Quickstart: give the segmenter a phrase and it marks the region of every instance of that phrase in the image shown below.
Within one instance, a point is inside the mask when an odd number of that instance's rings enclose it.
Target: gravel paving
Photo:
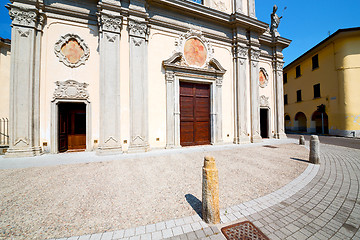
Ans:
[[[214,156],[219,172],[220,208],[238,204],[267,194],[274,191],[288,183],[302,173],[307,166],[308,150],[301,146],[294,144],[283,144],[285,145],[263,146],[230,149],[223,151],[178,153],[170,155],[145,157],[134,159],[123,159],[113,161],[18,169],[0,170],[0,239],[43,239],[69,236],[75,236],[116,230],[154,223],[170,219],[193,215],[201,206],[201,185],[203,158],[206,155]]]

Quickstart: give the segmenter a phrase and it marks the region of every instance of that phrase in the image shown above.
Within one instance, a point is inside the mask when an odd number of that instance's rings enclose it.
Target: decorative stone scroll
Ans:
[[[54,100],[55,99],[79,99],[86,100],[89,98],[89,94],[86,88],[87,88],[88,84],[86,83],[80,83],[74,80],[66,80],[66,81],[59,82],[61,81],[57,81],[54,83],[58,86],[57,87],[53,95]]]
[[[269,97],[264,96],[263,94],[261,97],[260,95],[260,106],[263,107],[268,107],[269,105]]]
[[[180,35],[179,38],[175,40],[176,52],[181,53],[182,59],[182,65],[194,67],[199,68],[205,68],[209,66],[209,62],[213,57],[213,49],[211,45],[207,39],[203,35],[201,31],[199,30],[190,29],[189,31],[185,33]]]
[[[261,88],[265,88],[268,84],[268,79],[269,77],[265,69],[261,67],[260,66],[259,77],[259,84]]]
[[[56,43],[54,47],[54,51],[60,62],[62,62],[67,66],[72,68],[77,67],[78,67],[83,64],[85,64],[85,61],[89,58],[90,52],[90,51],[87,45],[82,38],[75,34],[69,33],[60,38]]]

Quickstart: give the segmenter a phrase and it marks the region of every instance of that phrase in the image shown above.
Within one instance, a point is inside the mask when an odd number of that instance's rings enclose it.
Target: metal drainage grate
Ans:
[[[228,240],[269,240],[269,238],[265,236],[262,232],[249,221],[239,223],[235,224],[225,227],[221,229],[222,232]]]

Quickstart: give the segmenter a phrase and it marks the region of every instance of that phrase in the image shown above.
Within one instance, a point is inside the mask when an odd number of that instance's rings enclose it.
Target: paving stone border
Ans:
[[[271,207],[279,203],[292,196],[304,187],[314,179],[319,170],[319,165],[309,164],[305,171],[301,174],[295,179],[288,184],[276,191],[262,197],[248,201],[238,205],[234,206],[221,210],[221,219],[222,223],[229,223],[240,219],[248,216],[257,212]]]

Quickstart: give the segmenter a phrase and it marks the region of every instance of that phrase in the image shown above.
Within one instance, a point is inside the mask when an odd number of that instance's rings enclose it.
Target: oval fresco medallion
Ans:
[[[259,75],[259,81],[260,87],[264,88],[265,87],[267,86],[268,81],[266,76],[263,70],[260,70]]]
[[[69,41],[64,44],[61,48],[61,51],[66,58],[67,58],[70,63],[74,63],[74,64],[78,62],[84,54],[84,50],[83,49],[80,45],[76,39],[70,39]]]
[[[195,38],[190,38],[185,42],[184,49],[184,56],[188,64],[191,65],[200,67],[204,65],[206,61],[207,55],[207,51],[204,45],[199,39]]]

